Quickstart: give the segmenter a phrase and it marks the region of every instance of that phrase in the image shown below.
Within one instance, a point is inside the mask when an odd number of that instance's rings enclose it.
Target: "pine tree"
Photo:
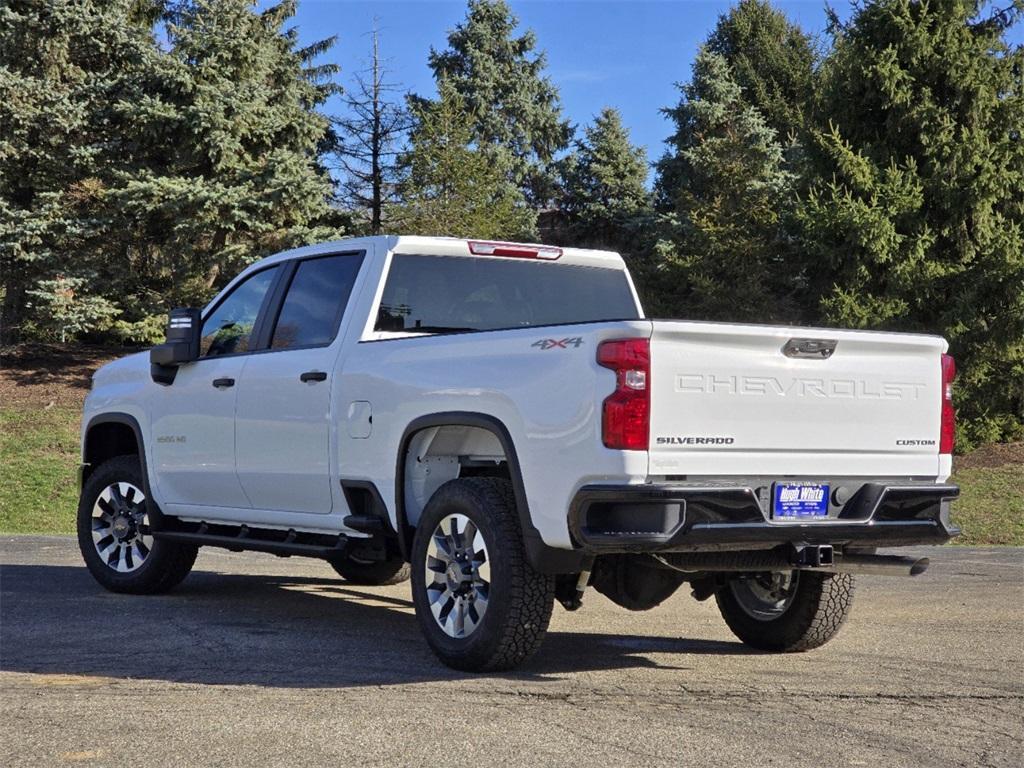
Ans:
[[[410,126],[410,116],[403,102],[393,99],[399,88],[386,80],[388,73],[379,55],[378,31],[375,27],[372,33],[372,57],[368,70],[355,76],[355,88],[344,97],[347,115],[335,119],[337,142],[334,150],[345,176],[341,184],[343,204],[357,214],[360,220],[365,220],[365,230],[374,236],[384,231],[383,213],[396,201],[397,158],[400,152],[400,143]]]
[[[816,56],[811,38],[767,0],[742,0],[722,16],[705,44],[709,51],[723,56],[729,66],[732,77],[741,88],[745,100],[759,111],[784,145],[793,137],[799,138],[803,132],[813,93]]]
[[[95,329],[98,325],[115,317],[120,312],[107,299],[88,293],[85,289],[87,281],[84,277],[72,278],[59,274],[54,280],[44,279],[37,282],[35,289],[27,291],[29,307],[36,303],[39,309],[33,329],[34,337],[51,341],[67,342],[82,334]]]
[[[3,297],[0,335],[4,341],[16,340],[26,323],[46,323],[46,311],[32,314],[30,304],[45,306],[45,302],[33,301],[31,292],[50,286],[59,276],[81,286],[95,282],[95,266],[89,256],[104,206],[104,195],[115,168],[129,148],[118,103],[139,99],[145,80],[140,74],[148,70],[158,52],[150,30],[158,11],[154,4],[137,0],[87,0],[41,3],[30,0],[11,0],[0,5],[0,275]],[[96,316],[109,319],[112,313],[102,312]]]
[[[847,25],[832,21],[836,44],[823,69],[819,120],[824,127],[816,136],[813,155],[819,178],[802,213],[815,290],[827,321],[857,327],[939,332],[948,337],[959,365],[958,404],[963,424],[961,448],[976,441],[1024,436],[1024,140],[1024,94],[1021,89],[1024,49],[1007,45],[1007,30],[1024,14],[1024,2],[983,16],[986,4],[969,0],[923,3],[906,0],[881,0],[858,7]]]
[[[605,108],[590,127],[586,128],[582,139],[576,142],[575,152],[563,162],[563,190],[560,202],[560,213],[568,223],[572,242],[584,246],[621,248],[631,240],[625,236],[632,221],[647,210],[650,202],[646,184],[648,168],[645,149],[632,145],[618,110]]]
[[[294,31],[283,28],[295,12],[295,0],[287,0],[256,14],[247,0],[196,0],[178,6],[167,31],[170,49],[162,58],[150,89],[140,103],[123,105],[132,113],[136,135],[144,137],[131,166],[116,176],[117,185],[106,193],[113,207],[112,228],[121,233],[108,279],[133,298],[127,318],[144,322],[147,315],[177,304],[203,304],[226,279],[257,258],[280,249],[338,235],[336,228],[321,225],[329,216],[330,181],[319,158],[329,121],[316,109],[332,90],[331,71],[318,68],[311,61],[331,44],[330,40],[299,50]]]
[[[411,104],[415,125],[410,134],[409,150],[401,157],[402,179],[399,185],[400,202],[390,214],[405,233],[516,240],[530,238],[533,232],[535,215],[526,205],[521,193],[505,176],[486,153],[471,145],[473,121],[462,97],[454,87],[442,80],[437,101],[412,100]]]
[[[2,260],[5,334],[45,324],[46,291],[73,284],[75,304],[89,308],[92,328],[76,323],[75,331],[105,331],[138,341],[152,341],[162,332],[159,314],[175,304],[201,304],[242,265],[279,248],[333,235],[328,204],[330,181],[319,158],[328,122],[317,109],[334,87],[332,66],[314,63],[330,41],[299,48],[295,31],[283,28],[296,7],[288,0],[257,14],[246,0],[199,0],[173,3],[151,0],[56,0],[47,3],[13,0],[0,6],[0,256]],[[154,25],[165,15],[174,20],[161,44],[154,38]]]
[[[542,205],[554,195],[554,157],[567,146],[571,136],[571,126],[562,117],[557,89],[543,73],[546,65],[544,53],[535,53],[536,39],[532,30],[515,37],[518,21],[504,0],[469,0],[466,20],[449,33],[447,50],[430,50],[429,63],[438,82],[447,81],[461,96],[472,119],[471,140],[489,155],[494,163],[503,169],[535,205]]]
[[[694,318],[756,321],[793,320],[798,311],[792,297],[800,284],[785,226],[794,199],[792,174],[784,168],[783,151],[775,133],[757,109],[747,104],[723,57],[703,48],[696,58],[691,82],[683,87],[680,104],[665,111],[678,128],[669,141],[670,150],[658,165],[658,190],[664,217],[665,237],[657,246],[659,281],[657,294],[647,297],[655,311]]]

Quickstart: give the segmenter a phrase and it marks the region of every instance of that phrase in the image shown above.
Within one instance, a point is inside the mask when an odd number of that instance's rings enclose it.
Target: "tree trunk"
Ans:
[[[371,145],[371,183],[372,187],[371,204],[371,234],[376,235],[381,234],[382,224],[382,199],[381,154],[383,150],[381,131],[381,93],[382,77],[379,59],[377,30],[375,26],[373,33],[372,94],[373,101],[372,105],[373,123]]]
[[[2,309],[0,312],[0,344],[5,345],[16,343],[19,339],[20,325],[23,318],[26,286],[8,277]]]

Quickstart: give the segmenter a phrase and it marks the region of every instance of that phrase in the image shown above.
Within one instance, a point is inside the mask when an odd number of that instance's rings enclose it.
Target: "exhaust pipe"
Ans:
[[[779,551],[745,552],[684,553],[649,554],[658,566],[688,573],[710,572],[729,573],[800,570],[814,572],[913,577],[923,574],[929,566],[929,559],[925,557],[915,558],[895,555],[857,554],[844,555],[834,551],[830,545],[804,546],[793,547],[789,554]]]
[[[809,569],[841,573],[892,576],[917,576],[922,574],[928,569],[930,562],[928,557],[917,558],[893,555],[852,555],[837,555],[833,564],[829,567]]]
[[[914,558],[895,555],[861,554],[843,554],[834,552],[832,545],[798,545],[793,547],[790,557],[791,563],[799,570],[811,570],[823,572],[893,576],[916,576],[924,573],[930,564],[928,558]]]

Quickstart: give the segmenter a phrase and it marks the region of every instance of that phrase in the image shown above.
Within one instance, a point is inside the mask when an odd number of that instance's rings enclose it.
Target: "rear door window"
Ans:
[[[271,348],[277,350],[321,346],[330,344],[336,334],[362,261],[360,254],[344,254],[303,260],[299,262],[286,294],[272,335]]]
[[[624,270],[592,267],[546,264],[523,260],[395,254],[393,258],[376,320],[376,331],[435,333],[477,331],[610,320],[639,319],[639,312]]]

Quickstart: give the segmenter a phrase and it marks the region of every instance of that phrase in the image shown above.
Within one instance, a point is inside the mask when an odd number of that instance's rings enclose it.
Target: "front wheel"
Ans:
[[[412,588],[417,619],[430,646],[445,664],[461,671],[494,671],[514,668],[535,652],[545,636],[554,604],[554,578],[533,570],[527,559],[511,484],[505,479],[477,477],[448,481],[433,494],[418,524],[412,551]]]
[[[837,634],[848,615],[852,604],[854,589],[854,576],[847,574],[816,573],[807,571],[794,571],[786,573],[767,573],[745,574],[732,579],[717,591],[716,598],[722,616],[733,633],[744,643],[757,649],[778,652],[795,652],[808,650],[821,646]]]
[[[145,494],[141,467],[138,457],[126,455],[112,458],[96,468],[83,486],[77,514],[77,528],[79,547],[88,570],[101,585],[114,592],[153,594],[168,591],[182,581],[189,573],[197,556],[198,547],[191,545],[154,539],[150,532],[149,503]]]

